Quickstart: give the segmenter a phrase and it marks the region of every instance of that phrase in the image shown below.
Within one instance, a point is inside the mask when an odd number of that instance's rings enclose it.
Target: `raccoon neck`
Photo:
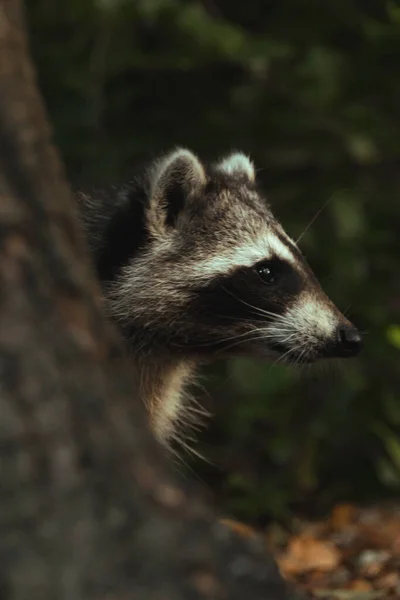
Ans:
[[[168,445],[169,441],[183,439],[185,435],[185,429],[193,425],[193,418],[195,410],[190,406],[190,396],[185,389],[193,377],[197,365],[193,362],[180,358],[174,359],[151,355],[139,359],[134,355],[134,367],[139,385],[139,392],[148,412],[150,425],[155,435],[162,443]]]

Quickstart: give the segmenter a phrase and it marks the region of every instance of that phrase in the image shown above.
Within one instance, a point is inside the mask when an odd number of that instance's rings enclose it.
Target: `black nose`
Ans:
[[[336,336],[337,334],[337,345],[336,343],[337,356],[349,357],[357,355],[360,351],[362,347],[362,338],[360,332],[354,327],[350,325],[340,325],[337,329]]]

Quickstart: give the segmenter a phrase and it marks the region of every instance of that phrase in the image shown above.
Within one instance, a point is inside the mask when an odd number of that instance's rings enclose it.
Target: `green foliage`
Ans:
[[[400,101],[400,20],[398,3],[369,0],[308,1],[170,0],[30,0],[28,4],[32,46],[39,70],[39,80],[70,175],[74,181],[108,181],[129,176],[133,163],[178,144],[186,144],[203,156],[213,158],[234,147],[250,152],[260,170],[260,177],[277,212],[294,238],[303,234],[301,245],[328,293],[367,333],[363,357],[328,372],[296,372],[243,360],[216,368],[209,375],[209,385],[215,404],[216,420],[202,442],[215,467],[196,464],[196,471],[213,486],[224,509],[249,518],[285,517],[293,505],[324,506],[340,498],[364,498],[400,489],[400,286],[399,269],[400,247]],[[306,230],[308,224],[320,209],[318,219]]]

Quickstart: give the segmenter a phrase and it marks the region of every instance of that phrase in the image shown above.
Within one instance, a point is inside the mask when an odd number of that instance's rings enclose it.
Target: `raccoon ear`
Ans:
[[[165,227],[173,227],[179,214],[184,208],[188,196],[202,187],[206,182],[205,170],[197,157],[188,150],[179,148],[156,163],[150,177],[150,213],[152,225],[159,233],[165,231]]]
[[[255,180],[255,171],[254,166],[252,162],[249,157],[244,154],[240,152],[235,152],[228,156],[219,163],[216,167],[218,171],[221,171],[229,175],[236,176],[252,182]]]

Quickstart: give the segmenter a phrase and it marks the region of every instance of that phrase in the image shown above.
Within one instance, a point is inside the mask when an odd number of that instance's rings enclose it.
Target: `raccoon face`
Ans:
[[[243,354],[279,358],[288,362],[312,362],[325,357],[344,357],[356,355],[361,348],[361,337],[358,331],[340,312],[326,296],[297,246],[284,231],[257,189],[254,167],[247,157],[239,153],[229,156],[221,162],[206,169],[190,151],[177,150],[158,163],[149,174],[148,204],[145,217],[146,241],[141,251],[122,269],[118,278],[108,291],[110,309],[127,336],[137,343],[150,344],[170,354],[207,358],[222,355]]]

